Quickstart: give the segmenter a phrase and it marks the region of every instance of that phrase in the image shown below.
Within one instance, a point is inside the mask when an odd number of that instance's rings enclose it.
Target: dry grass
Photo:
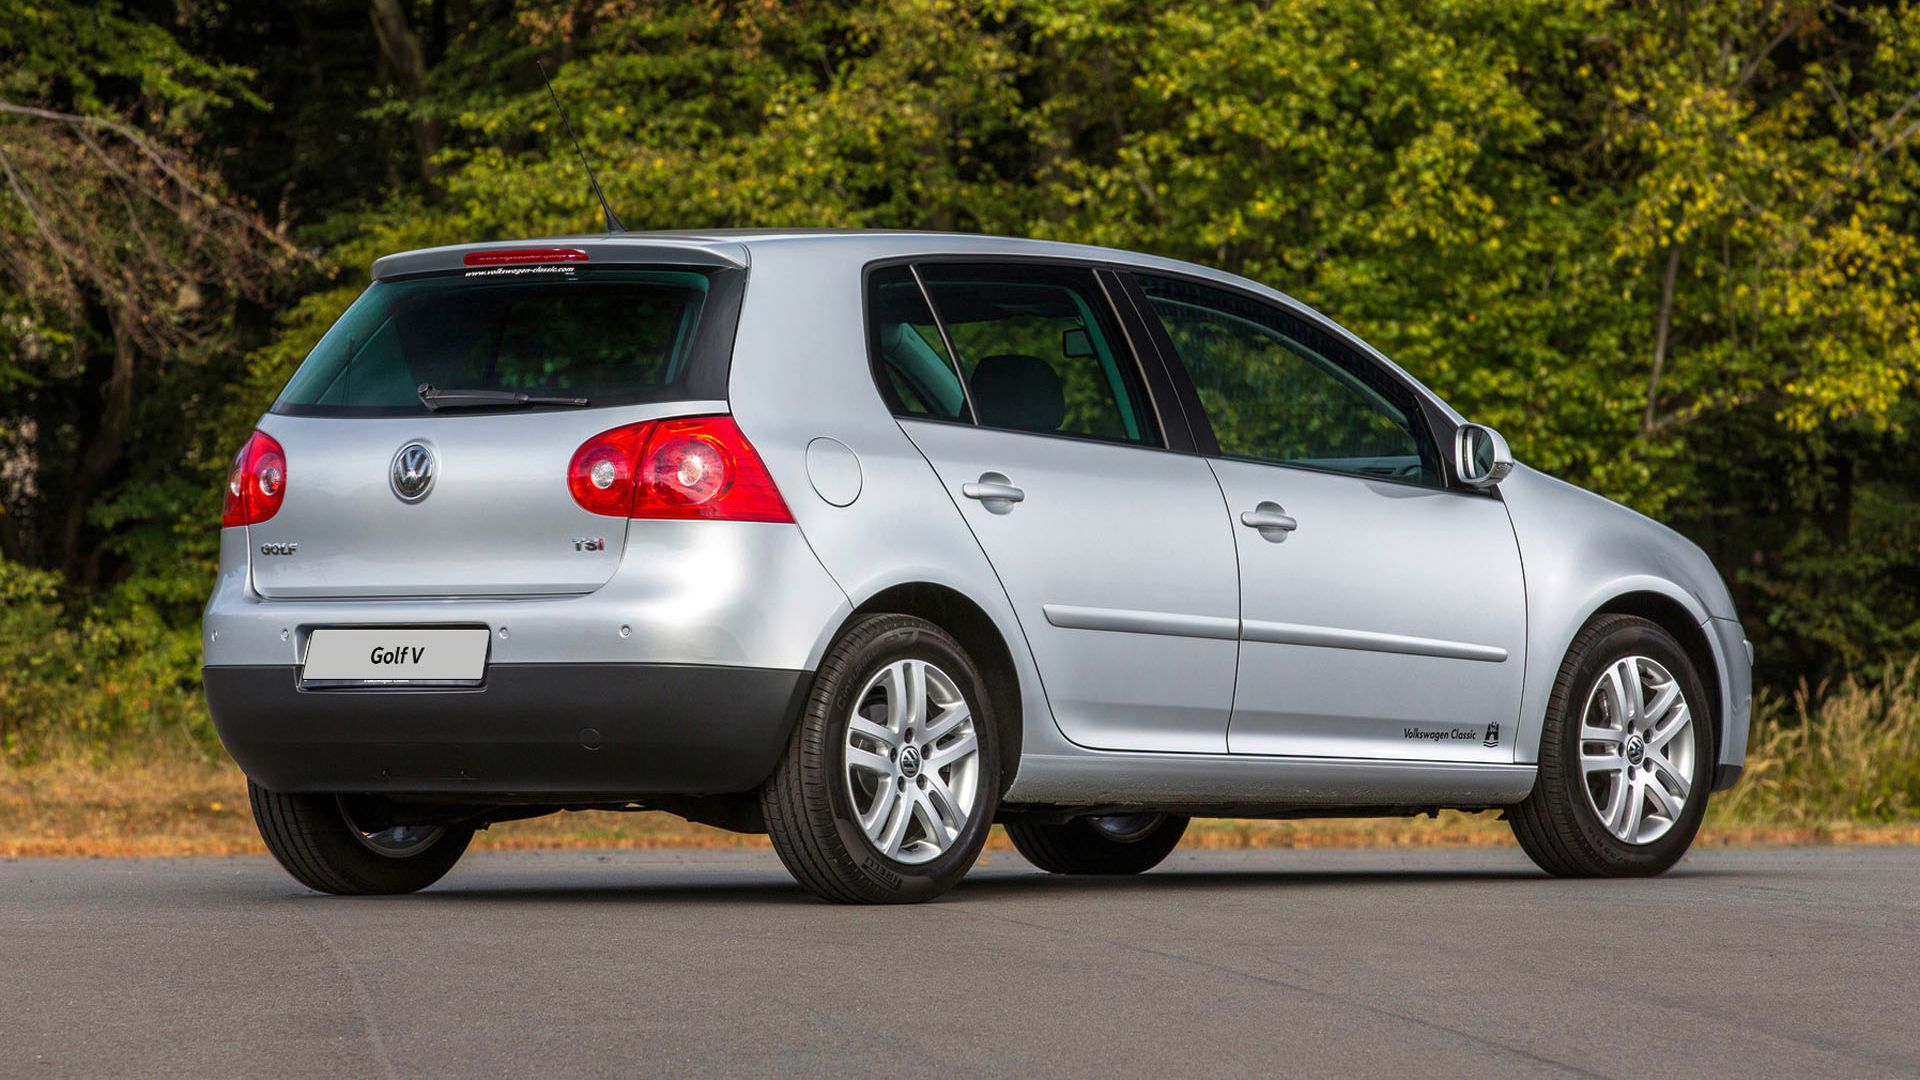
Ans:
[[[1715,800],[1716,820],[1766,823],[1786,827],[1812,827],[1828,821],[1887,823],[1920,821],[1920,657],[1901,668],[1892,668],[1880,681],[1863,684],[1850,677],[1837,686],[1800,687],[1790,703],[1768,696],[1757,702],[1746,770],[1739,785]]]
[[[243,776],[230,764],[175,758],[102,764],[66,759],[25,767],[0,767],[0,857],[45,856],[86,857],[256,854],[264,851],[249,814]],[[1372,847],[1377,848],[1449,848],[1506,846],[1512,843],[1508,829],[1492,815],[1443,814],[1436,820],[1209,821],[1196,823],[1182,846],[1203,849]],[[479,836],[477,849],[713,847],[765,847],[767,840],[695,825],[662,813],[577,813],[498,825]],[[1920,823],[1862,824],[1838,820],[1757,821],[1717,810],[1699,840],[1704,845],[1839,843],[1920,843]],[[996,830],[989,847],[1005,850],[1007,840]]]

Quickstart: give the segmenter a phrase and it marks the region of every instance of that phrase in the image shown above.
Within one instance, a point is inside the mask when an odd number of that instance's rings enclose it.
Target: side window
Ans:
[[[1191,377],[1225,456],[1442,486],[1438,465],[1412,395],[1346,343],[1282,309],[1226,291],[1182,280],[1139,275],[1138,280]]]
[[[1029,264],[921,264],[919,271],[964,373],[979,422],[985,426],[1039,433],[1060,434],[1143,445],[1163,446],[1138,368],[1092,270]]]
[[[875,364],[875,376],[883,397],[895,415],[952,420],[967,420],[966,396],[920,287],[908,266],[893,266],[875,271],[869,278],[868,301],[870,344]]]

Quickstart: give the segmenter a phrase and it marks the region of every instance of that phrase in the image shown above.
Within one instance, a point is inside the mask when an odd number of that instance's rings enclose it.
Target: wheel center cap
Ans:
[[[910,779],[916,776],[920,771],[922,762],[919,750],[912,746],[907,746],[901,750],[899,757],[899,769],[902,776]]]
[[[1644,761],[1646,754],[1646,747],[1643,738],[1637,734],[1629,737],[1625,745],[1625,755],[1629,763],[1636,766],[1640,765]]]

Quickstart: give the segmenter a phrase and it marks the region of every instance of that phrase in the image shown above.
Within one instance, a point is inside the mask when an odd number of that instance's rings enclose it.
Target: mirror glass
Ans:
[[[1479,480],[1490,476],[1494,468],[1495,452],[1490,432],[1481,427],[1471,426],[1466,429],[1465,436],[1467,440],[1467,479]]]

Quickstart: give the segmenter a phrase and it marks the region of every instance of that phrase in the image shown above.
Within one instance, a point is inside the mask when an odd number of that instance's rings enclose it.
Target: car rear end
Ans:
[[[373,285],[318,344],[235,458],[223,523],[220,576],[204,617],[205,689],[220,737],[251,778],[274,791],[412,793],[549,803],[745,791],[761,783],[777,762],[826,637],[848,612],[846,598],[813,556],[755,449],[727,414],[733,330],[746,299],[747,254],[736,245],[609,239],[434,249],[381,260]]]

